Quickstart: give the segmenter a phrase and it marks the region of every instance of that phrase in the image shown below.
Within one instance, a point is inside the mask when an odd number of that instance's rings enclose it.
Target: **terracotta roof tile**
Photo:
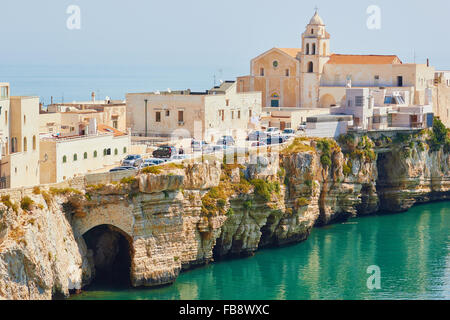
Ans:
[[[301,52],[301,49],[299,48],[278,48],[278,49],[291,56],[295,58],[297,57],[297,54]]]
[[[126,134],[112,127],[102,124],[98,124],[97,128],[98,130],[98,131],[106,133],[113,133],[114,135],[114,137],[119,136],[121,136],[126,135]]]
[[[402,64],[402,61],[395,55],[353,55],[333,54],[327,64]]]

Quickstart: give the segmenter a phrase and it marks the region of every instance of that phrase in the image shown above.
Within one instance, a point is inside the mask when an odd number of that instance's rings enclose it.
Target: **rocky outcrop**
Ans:
[[[396,148],[388,153],[382,154],[378,157],[378,164],[379,178],[377,182],[377,191],[379,195],[382,210],[392,212],[399,212],[407,210],[417,203],[421,203],[439,200],[446,200],[450,199],[450,153],[446,153],[442,148],[436,152],[431,152],[426,148],[421,150],[417,148],[409,150],[404,148]]]
[[[96,269],[106,270],[119,254],[117,244],[125,238],[129,249],[131,283],[135,286],[154,286],[174,283],[181,271],[222,258],[249,256],[261,247],[285,245],[305,240],[315,225],[323,225],[354,216],[371,214],[380,210],[393,211],[406,210],[415,203],[449,198],[450,158],[443,148],[434,152],[424,149],[400,152],[405,147],[383,148],[376,156],[373,142],[367,137],[358,137],[339,142],[325,139],[299,139],[283,152],[253,156],[249,163],[224,165],[218,162],[165,166],[150,173],[142,173],[135,177],[121,176],[108,182],[94,185],[95,177],[87,178],[76,185],[58,189],[47,186],[40,192],[33,190],[11,191],[11,200],[3,196],[0,205],[0,297],[8,299],[48,299],[69,294],[70,290],[82,288],[94,280]],[[17,206],[26,197],[30,197],[34,203],[25,210]],[[109,226],[102,235],[100,227]]]
[[[47,205],[41,195],[29,195],[36,204],[30,211],[15,207],[14,209],[7,206],[3,203],[0,204],[0,229],[2,230],[0,238],[0,297],[7,299],[50,299],[54,297],[65,297],[71,289],[81,289],[83,274],[87,279],[91,273],[90,267],[87,261],[87,249],[83,242],[77,242],[73,234],[72,229],[61,207],[61,203],[53,202]],[[15,201],[12,196],[10,202]]]

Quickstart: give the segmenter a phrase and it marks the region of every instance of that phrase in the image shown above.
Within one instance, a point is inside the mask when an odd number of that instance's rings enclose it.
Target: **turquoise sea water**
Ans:
[[[251,258],[223,261],[183,273],[179,277],[173,285],[155,289],[119,289],[95,287],[73,298],[78,299],[261,299],[443,299],[450,299],[450,202],[442,202],[416,206],[406,213],[391,215],[380,215],[353,219],[346,222],[314,230],[307,241],[289,247],[261,250]],[[368,290],[366,283],[368,278],[367,267],[374,265],[379,266],[381,273],[381,290]]]

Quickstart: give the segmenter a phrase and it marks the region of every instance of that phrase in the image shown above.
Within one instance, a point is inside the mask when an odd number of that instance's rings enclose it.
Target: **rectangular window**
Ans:
[[[234,111],[231,111],[231,119],[234,119]]]
[[[251,119],[252,115],[252,110],[249,110],[249,116]]]
[[[184,122],[184,111],[179,110],[178,113],[178,121],[180,122]]]
[[[241,112],[242,111],[238,110],[238,114],[237,118],[240,119],[241,117]]]
[[[261,68],[260,71],[260,76],[264,76],[264,68]]]
[[[271,100],[271,107],[279,107],[279,100]]]
[[[362,107],[364,103],[363,104],[364,97],[362,96],[356,96],[355,99],[355,106],[358,107]]]
[[[118,120],[113,120],[113,128],[118,129]]]
[[[0,88],[0,98],[8,98],[8,87],[6,86],[4,86]]]
[[[166,117],[169,117],[170,115],[170,111],[168,110],[167,109],[165,113]]]
[[[399,87],[403,87],[403,76],[398,76],[397,79],[397,86]]]
[[[289,77],[290,76],[290,72],[289,69],[286,69],[286,76]]]
[[[161,122],[161,112],[157,111],[159,112],[156,112],[155,117],[156,117],[155,121],[157,122]]]
[[[229,106],[229,101],[230,100],[226,99],[226,106]]]

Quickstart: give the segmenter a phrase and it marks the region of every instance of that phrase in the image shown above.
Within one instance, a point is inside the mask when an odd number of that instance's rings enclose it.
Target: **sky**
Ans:
[[[396,54],[405,62],[414,62],[425,63],[428,57],[436,69],[450,69],[450,44],[447,25],[450,11],[450,0],[398,0],[394,1],[376,0],[316,0],[312,1],[292,0],[230,0],[226,1],[204,0],[183,1],[179,0],[130,0],[126,1],[108,0],[16,0],[2,2],[0,14],[0,66],[25,65],[49,66],[66,65],[95,66],[103,65],[113,67],[131,65],[136,66],[194,70],[206,70],[212,79],[212,73],[228,78],[248,74],[250,59],[273,47],[301,47],[301,37],[317,6],[331,36],[331,51],[335,53],[362,54]],[[371,4],[380,7],[381,28],[373,31],[367,27],[368,15],[366,11]],[[71,4],[80,7],[80,29],[71,30],[67,28],[67,21],[70,15],[66,11]]]

